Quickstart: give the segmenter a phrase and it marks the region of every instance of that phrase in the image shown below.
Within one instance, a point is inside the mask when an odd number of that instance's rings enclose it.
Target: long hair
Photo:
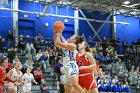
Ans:
[[[84,42],[86,48],[85,49],[86,52],[91,52],[90,46],[89,46],[87,42]]]
[[[77,45],[83,42],[84,41],[84,37],[82,36],[77,35],[76,38],[76,43],[75,44]]]

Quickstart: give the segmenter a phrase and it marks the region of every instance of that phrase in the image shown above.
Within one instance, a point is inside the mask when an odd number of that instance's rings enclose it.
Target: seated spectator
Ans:
[[[41,79],[40,90],[41,88],[41,93],[50,93],[50,89],[47,83],[44,79]]]
[[[118,84],[119,81],[117,76],[116,75],[112,81],[114,83]]]
[[[11,64],[16,55],[16,51],[15,53],[13,46],[8,52],[7,58],[8,57]]]
[[[125,82],[127,83],[123,85],[123,92],[126,93],[131,93],[131,90],[128,84],[128,82]]]
[[[42,55],[42,53],[40,49],[36,56],[36,60],[39,60]]]
[[[24,69],[29,68],[33,69],[33,65],[34,63],[32,59],[32,55],[31,57],[30,55],[24,64]]]
[[[119,92],[119,90],[118,86],[115,81],[112,81],[112,92]]]
[[[112,91],[112,87],[109,81],[106,81],[106,85],[105,83],[106,88],[106,92],[111,92]]]
[[[106,56],[106,61],[107,63],[111,63],[112,61],[111,62],[112,58],[111,56],[108,52]]]
[[[65,92],[64,87],[64,81],[65,83],[64,78],[64,68],[62,66],[60,69],[61,74],[58,76],[57,81],[57,89],[60,93],[64,93]]]
[[[13,63],[18,62],[19,62],[19,60],[18,56],[15,56],[13,60]]]
[[[30,42],[26,44],[26,46],[27,56],[33,54],[31,55],[36,55],[36,51],[33,44]]]
[[[39,61],[41,66],[44,71],[46,70],[49,65],[50,67],[49,61],[49,57],[47,53],[45,52],[42,53],[44,54],[40,57]]]
[[[25,42],[24,43],[23,36],[21,34],[18,42],[18,47],[21,51],[21,54],[25,48],[24,46]]]
[[[42,75],[42,70],[38,67],[35,71],[34,69],[34,73],[35,79],[38,83],[40,86],[41,82],[41,79],[44,78],[43,73]]]
[[[100,62],[104,62],[106,59],[101,51],[98,56],[99,63]]]
[[[104,81],[102,79],[100,84],[98,84],[98,88],[99,92],[106,92],[106,86],[104,85]]]

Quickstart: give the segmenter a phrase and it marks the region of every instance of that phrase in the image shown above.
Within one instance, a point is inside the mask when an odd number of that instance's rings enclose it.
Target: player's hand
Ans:
[[[100,77],[104,80],[105,80],[107,79],[103,76]]]
[[[21,83],[15,82],[14,81],[14,86],[19,86],[20,84]]]
[[[9,85],[8,84],[4,84],[3,88],[5,89],[9,87]]]

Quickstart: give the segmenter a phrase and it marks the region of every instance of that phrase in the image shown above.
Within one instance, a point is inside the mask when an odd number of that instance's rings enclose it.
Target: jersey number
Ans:
[[[83,66],[82,62],[77,62],[78,67]]]

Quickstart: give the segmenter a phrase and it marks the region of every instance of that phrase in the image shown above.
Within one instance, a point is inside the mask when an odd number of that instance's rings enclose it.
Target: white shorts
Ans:
[[[9,90],[12,89],[15,91],[17,91],[17,86],[13,86],[15,85],[13,83],[9,83],[9,87],[8,88]]]
[[[31,91],[31,86],[23,86],[23,92]]]
[[[67,65],[63,64],[64,68],[64,74],[65,72],[64,77],[64,84],[71,82],[70,81],[71,76],[73,75],[77,75],[78,77],[79,72],[77,63],[74,61],[69,61]]]

